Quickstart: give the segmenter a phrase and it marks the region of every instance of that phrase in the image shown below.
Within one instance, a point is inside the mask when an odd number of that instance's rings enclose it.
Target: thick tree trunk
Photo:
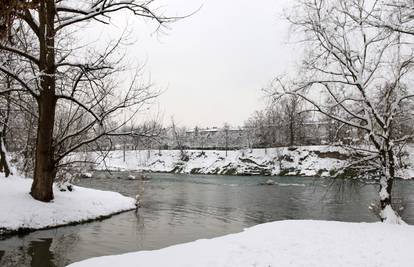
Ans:
[[[380,182],[380,189],[379,193],[380,199],[380,215],[381,221],[394,224],[399,224],[403,223],[402,219],[394,210],[392,206],[392,192],[393,184],[395,177],[395,168],[394,153],[391,147],[386,143],[386,149],[380,152],[383,171],[382,176]]]
[[[54,160],[53,131],[55,116],[56,100],[53,94],[46,93],[41,96],[39,103],[39,116],[37,133],[36,152],[34,175],[34,178],[31,190],[31,195],[36,199],[41,201],[48,202],[53,199],[53,184],[56,174],[56,168]]]
[[[36,199],[41,201],[48,202],[53,199],[53,183],[57,172],[54,157],[53,133],[54,127],[56,104],[57,100],[55,94],[55,76],[56,72],[55,59],[55,35],[54,22],[56,9],[54,0],[46,0],[39,3],[39,47],[40,54],[39,59],[40,75],[40,94],[37,100],[38,104],[39,115],[37,131],[36,152],[34,178],[31,190],[31,195]]]
[[[392,199],[392,193],[393,179],[385,178],[387,177],[382,177],[380,183],[380,192],[379,190],[380,198],[381,218],[382,222],[383,221],[387,219],[384,213],[384,212],[387,208],[387,206],[391,207]]]

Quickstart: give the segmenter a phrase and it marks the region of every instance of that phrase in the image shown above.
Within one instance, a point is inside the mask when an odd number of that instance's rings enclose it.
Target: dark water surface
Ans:
[[[129,173],[113,173],[112,177],[103,173],[97,173],[93,178],[80,180],[79,185],[87,187],[116,191],[134,198],[136,194],[142,195],[142,207],[136,212],[127,212],[102,221],[35,232],[24,236],[14,236],[0,240],[0,266],[34,266],[38,267],[63,266],[73,262],[92,257],[142,250],[150,250],[162,248],[170,245],[237,232],[246,227],[275,220],[294,219],[316,219],[367,222],[378,220],[368,209],[369,204],[376,199],[378,187],[371,182],[349,182],[332,184],[332,180],[327,179],[296,177],[272,177],[276,185],[268,186],[260,185],[270,177],[247,177],[157,174],[152,174],[150,181],[127,180]],[[414,224],[414,181],[397,181],[394,192],[405,206],[403,217],[409,224]]]

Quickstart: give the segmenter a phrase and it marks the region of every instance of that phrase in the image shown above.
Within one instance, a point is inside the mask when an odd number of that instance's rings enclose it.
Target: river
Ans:
[[[134,197],[140,193],[142,206],[138,211],[127,212],[102,221],[35,232],[22,236],[3,237],[0,241],[0,266],[30,266],[35,267],[64,266],[70,263],[92,257],[130,252],[141,250],[153,250],[180,243],[238,232],[249,226],[276,220],[295,219],[316,219],[358,222],[371,222],[379,220],[368,209],[369,204],[377,199],[377,187],[373,181],[356,181],[334,182],[330,179],[298,177],[272,177],[276,185],[263,185],[269,177],[254,176],[250,177],[162,174],[152,174],[150,181],[128,180],[129,173],[123,173],[95,173],[93,178],[83,179],[77,183],[82,186],[115,191]],[[401,198],[397,200],[405,205],[402,215],[406,222],[414,225],[414,182],[397,180],[393,195]]]

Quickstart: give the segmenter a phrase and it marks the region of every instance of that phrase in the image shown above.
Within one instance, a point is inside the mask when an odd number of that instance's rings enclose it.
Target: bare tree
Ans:
[[[4,39],[0,44],[0,50],[18,56],[20,64],[30,65],[31,73],[20,75],[3,65],[0,66],[0,71],[20,85],[14,91],[23,91],[35,100],[38,110],[36,149],[33,184],[30,193],[35,199],[46,202],[53,199],[53,183],[62,159],[70,153],[104,136],[116,133],[120,126],[113,127],[110,121],[116,119],[122,109],[131,109],[133,114],[148,100],[156,96],[149,87],[138,84],[137,74],[128,85],[114,79],[123,69],[119,68],[120,59],[115,57],[122,40],[110,44],[102,51],[88,50],[89,54],[84,52],[77,46],[70,33],[73,29],[91,22],[108,24],[111,13],[128,11],[136,16],[155,20],[160,24],[171,20],[153,12],[151,8],[152,1],[143,1],[97,0],[85,2],[74,1],[40,0],[38,1],[5,1],[13,4],[1,6],[1,24],[9,35],[14,35],[14,25],[19,23],[24,25],[32,45],[23,50],[15,48]],[[59,132],[55,131],[60,120],[59,116],[66,116],[62,121],[67,120],[66,127],[59,125]],[[116,92],[118,84],[125,85],[126,91]],[[78,59],[80,54],[86,55],[81,60]]]
[[[282,107],[278,105],[273,104],[266,108],[266,112],[267,124],[269,128],[269,138],[268,143],[269,141],[269,146],[274,147],[282,145],[284,145],[285,141],[285,135],[284,131],[285,125],[284,126]]]
[[[184,137],[185,129],[179,130],[173,118],[171,118],[171,129],[174,141],[176,143],[176,147],[179,149],[180,153],[180,159],[183,161],[188,161],[189,157],[185,149],[185,147],[183,143],[184,141]]]
[[[267,147],[270,145],[269,141],[269,137],[271,136],[269,133],[269,127],[265,111],[255,111],[249,119],[245,122],[245,126],[244,127],[245,129],[249,129],[249,142],[251,147]]]
[[[0,125],[0,171],[4,171],[6,177],[12,174],[8,160],[7,150],[11,147],[15,148],[16,144],[23,141],[21,138],[21,117],[17,115],[22,110],[26,112],[30,109],[25,98],[25,92],[15,87],[19,87],[18,83],[11,77],[1,72],[0,73]],[[12,53],[5,52],[0,50],[0,60],[3,66],[13,71],[17,74],[22,75],[28,70],[18,64],[18,57]],[[22,49],[21,44],[17,42],[10,36],[7,41],[16,49]],[[18,26],[16,30],[21,32],[22,28]]]
[[[245,127],[244,127],[250,143],[254,143],[255,146],[262,147],[271,147],[304,144],[305,131],[303,130],[303,126],[305,118],[305,114],[303,112],[303,100],[295,96],[283,96],[285,97],[279,98],[263,110],[254,112],[252,116],[245,123]]]
[[[297,96],[303,99],[317,111],[347,126],[364,131],[367,145],[354,148],[364,156],[351,165],[364,167],[359,171],[374,172],[379,176],[380,182],[379,198],[380,202],[380,217],[383,222],[400,223],[401,219],[392,207],[392,188],[396,173],[396,156],[402,151],[401,147],[410,136],[403,136],[394,131],[397,117],[402,114],[412,114],[412,110],[406,110],[406,103],[412,100],[414,96],[412,79],[414,58],[412,48],[413,40],[411,36],[402,36],[399,31],[394,31],[372,24],[372,17],[385,17],[384,11],[388,8],[388,4],[380,1],[312,0],[300,1],[293,14],[288,19],[301,35],[308,47],[301,72],[301,79],[287,81],[281,78],[276,79],[273,90],[273,97],[276,99],[285,94]],[[320,101],[319,96],[323,92],[328,96],[333,104],[329,106]],[[329,112],[334,106],[344,111],[336,115]]]
[[[164,135],[165,130],[162,125],[158,120],[159,119],[155,119],[153,120],[147,121],[143,123],[136,126],[132,126],[129,130],[131,134],[132,142],[134,145],[134,149],[137,150],[140,143],[147,144],[153,142],[160,146],[162,143],[164,137],[163,133]]]
[[[228,154],[229,141],[229,137],[230,125],[227,123],[225,123],[223,127],[224,139],[225,155],[227,158]]]
[[[302,139],[304,117],[302,112],[303,100],[299,97],[295,95],[288,95],[288,96],[279,100],[283,108],[283,115],[289,140],[288,143],[290,147],[296,144],[299,144],[301,140],[296,139]]]

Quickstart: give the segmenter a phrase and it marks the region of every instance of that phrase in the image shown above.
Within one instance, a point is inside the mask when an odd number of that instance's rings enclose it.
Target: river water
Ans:
[[[0,266],[30,266],[37,267],[64,266],[73,262],[92,257],[142,250],[153,250],[180,243],[238,232],[247,227],[276,220],[295,219],[315,219],[366,222],[378,221],[368,208],[369,204],[376,200],[378,187],[372,181],[364,182],[356,181],[334,182],[330,179],[295,177],[272,177],[276,185],[262,185],[269,177],[206,176],[198,175],[152,174],[149,181],[128,180],[129,173],[95,173],[94,178],[80,180],[78,184],[82,186],[115,191],[134,197],[140,193],[142,200],[142,207],[137,211],[127,212],[102,221],[35,232],[27,235],[4,238],[0,241]],[[403,218],[409,223],[414,225],[414,182],[398,180],[393,193],[404,206]]]

